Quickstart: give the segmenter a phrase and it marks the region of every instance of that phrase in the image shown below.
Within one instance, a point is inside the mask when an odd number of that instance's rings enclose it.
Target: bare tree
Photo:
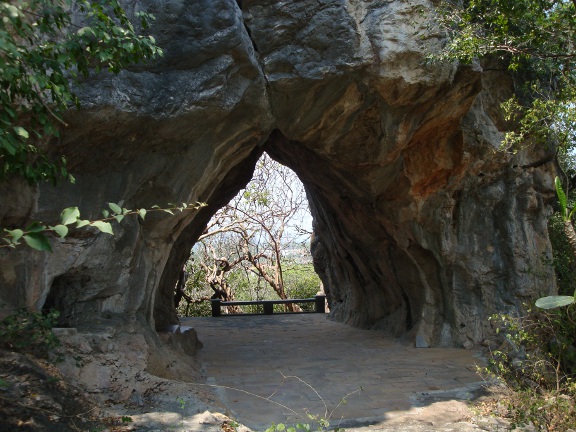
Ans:
[[[292,171],[264,155],[258,163],[252,180],[245,190],[241,191],[228,205],[219,210],[209,223],[194,250],[194,258],[197,262],[196,267],[201,268],[205,275],[205,281],[213,291],[213,299],[234,300],[234,289],[229,280],[233,272],[243,272],[249,281],[249,274],[255,275],[259,281],[264,281],[282,299],[287,299],[283,275],[287,248],[294,247],[297,240],[306,241],[310,233],[302,233],[303,218],[308,217],[308,206],[303,185]],[[300,311],[299,306],[292,304],[285,305],[289,311]]]

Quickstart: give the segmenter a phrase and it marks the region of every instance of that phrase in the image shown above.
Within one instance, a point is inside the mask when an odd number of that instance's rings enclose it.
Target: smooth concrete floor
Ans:
[[[182,318],[182,325],[194,327],[203,345],[197,356],[209,384],[213,385],[217,394],[229,411],[228,415],[255,430],[262,430],[273,423],[309,423],[306,413],[328,417],[332,425],[349,426],[381,422],[426,403],[431,397],[464,399],[471,398],[474,391],[481,387],[482,381],[475,371],[475,365],[483,363],[479,351],[450,348],[415,348],[397,343],[393,338],[380,332],[358,329],[330,321],[325,314],[295,314],[266,316],[237,316]]]

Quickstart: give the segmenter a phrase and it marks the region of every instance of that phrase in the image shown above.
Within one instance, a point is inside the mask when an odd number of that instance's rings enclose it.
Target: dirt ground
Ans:
[[[58,333],[63,345],[47,360],[4,350],[0,351],[0,431],[87,431],[112,432],[127,431],[246,432],[250,430],[226,416],[227,410],[215,390],[209,386],[193,358],[129,329],[114,329],[110,327],[94,332],[84,332],[74,329],[63,329]],[[344,428],[351,432],[398,432],[499,431],[506,430],[506,422],[488,414],[497,405],[498,395],[484,393],[472,403],[429,395],[421,405],[393,416],[384,424],[354,424]]]
[[[107,420],[97,417],[102,414],[93,401],[85,397],[80,388],[74,385],[61,374],[56,367],[45,360],[0,349],[0,377],[2,383],[0,387],[0,431],[35,431],[92,430]]]
[[[104,431],[116,432],[139,431],[223,431],[249,431],[218,412],[218,404],[209,390],[201,395],[212,407],[203,403],[197,404],[195,398],[182,398],[182,386],[168,382],[148,393],[146,401],[130,400],[120,403],[112,400],[102,401],[88,394],[77,384],[68,379],[50,362],[14,352],[0,351],[0,378],[9,384],[0,387],[0,431]],[[486,393],[477,398],[473,405],[458,400],[439,400],[408,413],[391,418],[385,425],[368,425],[345,428],[350,432],[386,432],[390,431],[419,432],[436,431],[440,432],[499,431],[506,431],[506,421],[490,416],[487,410],[497,407],[497,395]]]

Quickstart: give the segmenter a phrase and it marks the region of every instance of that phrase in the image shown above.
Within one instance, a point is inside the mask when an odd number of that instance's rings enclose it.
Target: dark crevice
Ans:
[[[522,169],[534,168],[539,167],[546,164],[554,161],[556,157],[556,153],[552,153],[554,154],[549,154],[542,158],[536,161],[529,164],[522,165]]]
[[[243,25],[251,42],[254,49],[256,53],[259,53],[259,50],[255,41],[253,37],[252,38],[252,33],[245,19],[244,20],[244,16],[242,8],[242,0],[236,0],[237,3],[239,8],[240,13],[240,17],[242,20]]]
[[[405,322],[406,330],[408,331],[412,328],[414,324],[412,314],[411,306],[409,298],[404,289],[401,289],[401,295],[406,305],[406,313]]]
[[[388,246],[388,255],[391,268],[393,276],[396,280],[396,283],[399,288],[400,294],[404,302],[406,307],[405,328],[408,332],[414,325],[414,321],[412,311],[411,303],[408,295],[402,285],[398,272],[397,266],[394,258],[395,254],[393,249],[394,245]]]

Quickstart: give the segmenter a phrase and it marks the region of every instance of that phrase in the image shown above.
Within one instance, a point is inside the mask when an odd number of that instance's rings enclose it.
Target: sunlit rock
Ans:
[[[527,151],[514,155],[499,151],[503,125],[498,105],[513,90],[511,81],[499,68],[426,63],[426,57],[441,47],[441,35],[433,28],[429,2],[339,0],[301,1],[244,0],[241,7],[233,0],[157,1],[126,2],[129,11],[146,10],[157,16],[152,32],[167,55],[151,64],[138,65],[115,76],[104,74],[86,81],[78,89],[84,108],[67,114],[68,127],[51,149],[66,154],[77,184],[53,186],[1,185],[0,220],[5,224],[25,223],[28,217],[53,224],[64,207],[78,205],[84,217],[97,218],[110,201],[131,208],[163,206],[170,202],[207,202],[209,207],[172,216],[150,212],[144,221],[133,216],[114,226],[115,236],[80,229],[64,240],[52,239],[54,253],[39,253],[26,248],[0,252],[0,298],[5,312],[22,305],[34,309],[54,307],[62,311],[63,325],[74,325],[100,318],[121,318],[136,331],[178,323],[171,298],[179,270],[210,217],[249,181],[255,163],[263,151],[293,169],[305,184],[315,224],[314,261],[328,295],[332,318],[357,326],[384,330],[427,345],[479,343],[492,332],[486,318],[493,313],[519,310],[523,302],[554,289],[553,273],[541,259],[551,254],[546,225],[549,201],[553,196],[550,164],[536,163],[543,155]]]

